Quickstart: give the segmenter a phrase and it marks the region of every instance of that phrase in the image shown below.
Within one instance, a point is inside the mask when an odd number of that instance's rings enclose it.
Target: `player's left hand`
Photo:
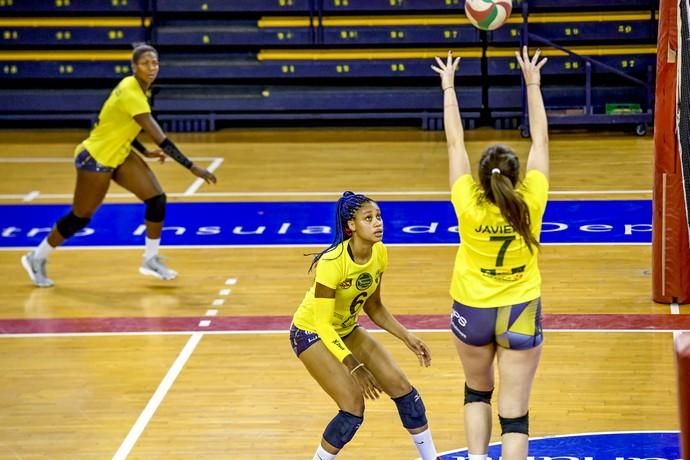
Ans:
[[[161,149],[157,149],[153,150],[147,150],[144,154],[145,157],[150,158],[157,159],[160,163],[164,163],[167,157]]]
[[[216,184],[217,180],[216,176],[208,170],[195,166],[197,165],[192,165],[190,171],[196,176],[203,179],[206,183],[211,184],[211,183]]]
[[[404,341],[408,348],[416,354],[419,360],[420,366],[429,367],[431,364],[431,356],[430,351],[426,344],[422,340],[410,333],[405,339]]]

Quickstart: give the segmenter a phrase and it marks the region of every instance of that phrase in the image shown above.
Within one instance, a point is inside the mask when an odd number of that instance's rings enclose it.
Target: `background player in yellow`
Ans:
[[[437,66],[431,66],[440,76],[444,98],[444,119],[448,151],[451,198],[459,223],[461,242],[457,252],[450,291],[454,301],[451,322],[455,345],[465,373],[465,428],[467,436],[469,460],[486,460],[491,433],[491,399],[494,387],[494,373],[493,362],[496,357],[500,383],[498,401],[499,420],[502,430],[502,459],[507,460],[524,460],[528,453],[528,410],[531,387],[540,357],[543,339],[541,323],[541,279],[537,262],[541,225],[548,195],[548,127],[540,86],[540,71],[547,59],[539,60],[540,50],[530,59],[526,47],[516,57],[523,73],[527,90],[532,141],[525,178],[520,180],[520,163],[515,153],[508,147],[494,144],[483,153],[478,167],[479,185],[472,177],[454,84],[454,78],[460,57],[454,60],[450,51],[446,61],[436,58]]]
[[[383,274],[388,264],[387,250],[382,242],[383,226],[380,209],[374,201],[363,195],[345,192],[337,203],[334,241],[328,248],[315,256],[311,268],[315,268],[315,280],[295,314],[290,332],[290,341],[295,353],[318,383],[336,403],[340,410],[327,426],[313,460],[332,460],[343,447],[351,440],[362,423],[365,406],[364,399],[377,399],[381,391],[387,393],[395,402],[403,425],[411,435],[423,460],[436,459],[436,451],[429,428],[422,399],[388,352],[362,327],[358,325],[358,318],[363,309],[373,322],[401,340],[418,356],[420,365],[430,366],[431,357],[427,346],[396,320],[384,306],[381,299],[381,286]]]
[[[147,45],[140,45],[134,49],[132,57],[133,76],[124,77],[113,90],[100,111],[98,120],[87,139],[75,148],[76,186],[71,210],[57,222],[50,233],[35,250],[22,257],[22,264],[34,284],[40,287],[51,287],[54,283],[47,277],[46,268],[47,258],[54,249],[76,233],[87,226],[91,218],[105,198],[111,180],[130,191],[145,203],[146,238],[144,259],[139,269],[140,273],[166,280],[174,279],[178,274],[163,264],[158,254],[166,206],[166,196],[151,169],[132,149],[132,146],[145,157],[158,158],[162,163],[165,159],[165,153],[208,183],[216,183],[216,177],[210,172],[193,164],[164,133],[152,116],[148,98],[148,91],[158,75],[159,65],[157,50]],[[136,139],[142,128],[161,148],[152,151],[148,150]]]

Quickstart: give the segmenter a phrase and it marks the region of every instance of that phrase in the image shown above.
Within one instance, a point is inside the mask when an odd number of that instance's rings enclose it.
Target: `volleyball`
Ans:
[[[465,13],[472,24],[479,29],[487,31],[494,30],[502,26],[509,17],[512,10],[512,0],[466,0],[465,5]]]

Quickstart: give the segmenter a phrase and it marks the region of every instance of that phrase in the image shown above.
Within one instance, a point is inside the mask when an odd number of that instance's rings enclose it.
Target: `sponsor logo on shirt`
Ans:
[[[360,274],[356,281],[356,288],[361,291],[363,291],[367,289],[371,286],[373,282],[373,278],[371,274],[367,272],[363,272],[365,273]]]
[[[352,278],[348,278],[339,284],[339,288],[343,289],[347,289],[351,287],[352,283]]]

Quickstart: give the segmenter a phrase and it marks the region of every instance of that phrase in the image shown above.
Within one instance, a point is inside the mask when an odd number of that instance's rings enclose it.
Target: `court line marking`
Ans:
[[[40,193],[38,190],[34,190],[29,193],[25,195],[22,199],[23,202],[30,202],[39,197]]]
[[[269,197],[277,198],[296,197],[340,197],[343,192],[202,192],[190,194],[186,192],[181,193],[175,192],[166,193],[169,197],[178,198],[187,198],[191,197],[200,198],[220,198],[241,197],[246,198]],[[583,190],[581,191],[550,191],[548,195],[576,196],[581,195],[650,195],[652,190]],[[451,192],[441,191],[366,191],[362,194],[373,197],[390,196],[438,196],[449,197]],[[35,199],[47,200],[60,199],[72,199],[73,193],[47,193],[38,195]],[[0,194],[0,200],[13,200],[22,199],[28,195],[24,194]],[[108,193],[106,198],[128,198],[137,199],[131,193]]]
[[[324,246],[325,244],[316,244],[295,244],[291,245],[287,244],[268,245],[179,245],[161,246],[164,250],[173,249],[265,249],[298,248],[311,248]],[[629,242],[591,243],[547,243],[541,242],[540,246],[651,246],[651,242],[641,242],[643,243]],[[60,246],[60,251],[67,250],[139,250],[144,246],[143,245],[105,246]],[[420,244],[386,243],[386,247],[457,247],[459,243]],[[16,246],[0,247],[0,251],[23,251],[35,249],[35,245],[31,246]]]
[[[191,186],[184,192],[183,192],[182,196],[190,196],[194,195],[197,191],[206,181],[202,178],[197,178]],[[208,171],[212,173],[218,169],[225,159],[221,158],[215,158],[212,162],[207,168]]]
[[[199,334],[204,335],[276,335],[283,334],[287,335],[290,331],[286,330],[257,330],[223,331],[156,331],[118,332],[77,332],[55,333],[32,333],[0,334],[0,339],[9,338],[51,338],[74,337],[102,337],[125,336],[163,336],[167,335],[176,336],[183,336]],[[608,334],[613,333],[664,333],[675,332],[671,329],[583,329],[543,329],[543,331],[551,333],[604,333]],[[450,329],[407,329],[411,332],[418,333],[450,333]],[[371,333],[387,333],[385,330],[373,329],[366,329]]]
[[[115,454],[112,460],[125,460],[143,431],[146,427],[162,401],[172,386],[184,366],[203,336],[205,334],[198,332],[194,332],[189,339],[158,387]]]
[[[678,315],[680,314],[680,310],[679,305],[677,302],[672,302],[670,305],[671,314],[674,315]],[[674,330],[673,332],[673,336],[674,342],[677,338],[683,331],[678,331]]]
[[[199,183],[194,191],[189,192],[199,181],[203,182],[203,179],[198,179],[184,193],[167,193],[171,197],[187,197],[191,196],[200,197],[302,197],[325,196],[340,196],[343,191],[293,192],[208,192],[195,194],[196,189],[203,184]],[[617,195],[640,194],[652,194],[652,189],[647,190],[584,190],[580,191],[570,190],[557,191],[550,190],[549,195],[595,195],[610,194]],[[74,158],[64,157],[34,157],[30,158],[22,157],[0,157],[0,163],[72,163]],[[450,191],[411,191],[366,191],[361,193],[366,195],[377,196],[450,196]],[[212,161],[209,171],[213,172],[212,168],[218,161],[218,167],[226,159],[222,157],[205,157],[189,157],[193,161]],[[40,199],[49,199],[72,198],[73,194],[41,194]],[[21,198],[27,195],[7,194],[0,194],[0,199],[11,200]],[[128,193],[113,193],[106,196],[113,198],[133,197]],[[145,161],[155,162],[155,159],[148,159]]]

